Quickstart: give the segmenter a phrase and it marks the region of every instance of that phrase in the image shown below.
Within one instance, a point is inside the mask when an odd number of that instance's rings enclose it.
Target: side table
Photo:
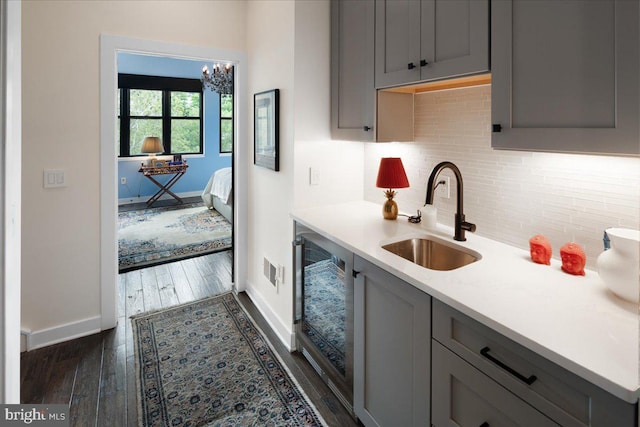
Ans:
[[[147,206],[149,207],[159,199],[165,193],[170,195],[180,203],[183,203],[182,199],[172,192],[170,188],[186,173],[188,166],[185,162],[179,165],[158,166],[142,166],[138,171],[160,188],[147,202]],[[153,177],[157,175],[174,175],[164,184],[159,182]]]

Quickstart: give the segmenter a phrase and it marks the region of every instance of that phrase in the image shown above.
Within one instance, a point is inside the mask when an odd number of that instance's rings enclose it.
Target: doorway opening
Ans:
[[[124,52],[118,52],[118,187],[118,267],[120,273],[224,251],[232,251],[233,198],[231,194],[233,170],[233,84],[229,94],[221,94],[203,85],[201,78],[206,61]],[[231,283],[230,272],[227,278],[221,277],[219,281]]]
[[[101,180],[101,263],[102,329],[108,329],[117,325],[118,313],[117,210],[119,195],[118,159],[115,141],[117,141],[118,95],[117,75],[119,70],[118,62],[118,53],[124,53],[150,56],[157,58],[173,58],[178,60],[206,62],[210,64],[222,61],[233,64],[235,69],[235,89],[236,101],[233,108],[235,113],[233,152],[229,160],[232,171],[232,195],[234,208],[231,217],[233,225],[232,254],[230,263],[232,272],[232,287],[237,292],[244,290],[246,257],[246,166],[247,150],[237,142],[245,139],[246,119],[246,71],[246,57],[242,52],[222,50],[106,35],[101,35],[101,42]],[[136,162],[137,168],[142,164]]]

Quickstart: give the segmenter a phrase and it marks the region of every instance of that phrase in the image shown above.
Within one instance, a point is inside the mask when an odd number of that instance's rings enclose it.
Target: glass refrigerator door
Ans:
[[[317,349],[344,378],[346,374],[347,342],[347,310],[348,288],[346,275],[345,261],[327,251],[309,240],[305,240],[304,245],[303,268],[303,290],[302,332]]]

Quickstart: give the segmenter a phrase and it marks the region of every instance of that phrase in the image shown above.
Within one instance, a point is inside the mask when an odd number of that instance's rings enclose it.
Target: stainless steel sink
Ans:
[[[472,263],[480,259],[479,254],[475,254],[455,248],[437,241],[425,238],[412,238],[383,245],[382,248],[392,253],[419,265],[429,269],[445,271],[456,269]]]

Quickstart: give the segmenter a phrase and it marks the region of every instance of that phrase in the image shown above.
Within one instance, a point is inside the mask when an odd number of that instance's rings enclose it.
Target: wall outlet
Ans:
[[[124,185],[125,184],[127,183],[127,178],[125,177],[121,177],[120,179],[120,183]]]
[[[448,199],[451,197],[450,192],[450,177],[446,176],[441,176],[437,178],[439,183],[438,185],[436,189],[436,195],[441,198]],[[444,183],[440,183],[440,182],[444,181]]]
[[[276,274],[276,278],[279,284],[280,282],[280,284],[284,283],[284,266],[282,265],[277,265]]]

